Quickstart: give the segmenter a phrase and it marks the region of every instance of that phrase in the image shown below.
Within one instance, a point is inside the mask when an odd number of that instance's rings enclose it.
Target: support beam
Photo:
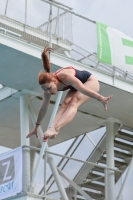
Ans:
[[[106,135],[107,133],[106,140],[106,152],[107,158],[106,163],[108,168],[109,167],[114,168],[114,123],[109,121],[109,122],[106,123]],[[107,200],[114,200],[114,193],[115,177],[114,172],[110,170],[107,170],[107,183],[105,185],[106,191],[108,191],[107,196]]]
[[[48,129],[50,127],[55,117],[58,110],[59,105],[63,94],[63,91],[60,91],[60,93],[59,91],[56,99],[56,101],[51,117],[48,125]]]
[[[28,134],[29,132],[29,121],[28,104],[28,99],[27,94],[21,93],[20,98],[20,118],[21,134],[21,146],[25,145],[29,145],[29,139],[26,139],[27,132]],[[23,192],[27,192],[27,189],[29,185],[30,181],[30,150],[28,148],[24,148],[26,149],[23,149],[23,178],[22,182]]]
[[[21,128],[20,126],[21,130],[21,146],[25,145],[29,145],[29,139],[26,139],[26,136],[29,132],[29,120],[28,105],[28,99],[27,94],[21,93],[20,96],[20,122]]]
[[[50,166],[52,173],[55,179],[55,181],[59,190],[60,193],[63,200],[68,200],[68,198],[65,191],[60,177],[58,173],[57,168],[51,155],[49,153],[47,157],[48,157],[48,162]],[[48,146],[47,149],[49,150]]]
[[[48,157],[48,161],[54,177],[60,193],[62,198],[62,199],[67,200],[68,200],[66,193],[63,187],[62,182],[59,175],[55,164],[54,165],[54,161],[51,155],[46,156]],[[30,191],[32,187],[38,172],[42,157],[46,148],[47,151],[50,151],[48,146],[47,143],[48,142],[42,142],[41,137],[42,139],[43,132],[40,126],[38,130],[39,139],[42,145],[40,153],[37,161],[37,165],[36,165],[34,173],[30,184],[29,191]],[[58,109],[59,104],[62,96],[63,92],[59,92],[57,98],[53,111],[51,117],[48,127],[50,126],[55,116]],[[32,120],[35,125],[36,118],[36,115],[34,109],[34,108],[30,99],[29,100],[29,109],[31,117]]]
[[[82,195],[84,196],[86,200],[92,200],[92,198],[85,192],[81,189],[82,188],[78,186],[75,182],[71,180],[58,168],[57,168],[59,172],[60,175],[67,181],[72,185],[70,186],[73,186],[76,190],[77,191]]]
[[[117,200],[120,200],[121,196],[123,191],[128,178],[130,173],[133,168],[133,156],[128,167],[127,174],[126,172],[125,178],[123,182],[122,186],[118,195]]]
[[[121,125],[121,124],[120,120],[115,119],[111,118],[106,119],[108,120],[104,120],[99,124],[106,125],[106,151],[107,159],[106,163],[108,168],[110,168],[114,169],[114,137],[115,135],[118,131]],[[108,200],[115,200],[115,187],[114,189],[115,183],[115,178],[114,171],[108,169],[106,174],[105,175],[106,179],[105,177],[105,199]]]

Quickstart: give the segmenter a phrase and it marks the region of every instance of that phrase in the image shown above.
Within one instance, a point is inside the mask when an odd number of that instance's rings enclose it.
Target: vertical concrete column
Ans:
[[[27,94],[21,93],[20,96],[20,126],[21,132],[20,130],[21,134],[21,146],[25,145],[29,145],[29,139],[26,139],[26,136],[29,132],[29,118],[28,107],[28,103]],[[22,181],[23,191],[26,192],[27,192],[27,189],[29,185],[30,181],[30,150],[27,148],[23,148],[23,177],[22,175],[23,179]]]
[[[118,131],[120,127],[121,123],[119,120],[111,118],[106,119],[108,120],[104,120],[99,123],[105,125],[106,125],[106,157],[107,155],[106,163],[108,168],[110,168],[114,169],[114,137],[115,135]],[[115,178],[114,171],[110,170],[107,170],[105,176],[105,199],[108,200],[115,200],[115,195],[114,197],[115,192],[114,190],[115,182]]]
[[[107,167],[112,168],[114,168],[114,122],[108,121],[106,124],[106,151],[107,159],[106,161]],[[107,190],[105,191],[109,191],[107,193],[107,199],[110,200],[114,200],[114,190],[115,180],[114,171],[108,170],[107,171],[107,182],[105,187],[107,187]]]

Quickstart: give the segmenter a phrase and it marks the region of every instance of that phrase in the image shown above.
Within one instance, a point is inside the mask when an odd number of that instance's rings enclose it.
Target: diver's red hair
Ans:
[[[54,75],[52,73],[48,72],[39,72],[38,77],[38,81],[40,85],[47,83],[53,82],[52,81],[54,77]]]
[[[46,71],[47,72],[39,72],[38,77],[38,81],[40,85],[42,84],[49,83],[53,80],[54,76],[51,72],[50,74],[50,65],[49,60],[47,54],[48,51],[52,51],[52,48],[48,47],[45,47],[44,50],[41,55],[42,61],[43,66]]]

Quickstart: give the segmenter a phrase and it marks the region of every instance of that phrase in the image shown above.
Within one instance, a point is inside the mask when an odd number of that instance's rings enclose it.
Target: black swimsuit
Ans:
[[[65,84],[58,78],[57,73],[64,69],[74,69],[75,71],[75,77],[81,81],[83,83],[85,83],[92,74],[89,72],[84,70],[82,71],[76,69],[70,66],[70,67],[63,68],[54,73],[54,74],[59,81],[66,86],[61,90],[59,91],[64,91],[68,89],[77,90],[73,87]]]

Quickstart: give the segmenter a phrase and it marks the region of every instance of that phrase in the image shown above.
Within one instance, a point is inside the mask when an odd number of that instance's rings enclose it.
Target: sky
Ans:
[[[61,3],[73,8],[73,11],[90,19],[96,21],[101,22],[107,25],[117,29],[130,36],[131,37],[133,37],[133,1],[131,0],[83,0],[58,0],[58,2],[62,2]],[[132,187],[133,171],[128,179],[128,180],[124,190],[123,196],[123,200],[132,200],[133,198],[133,194],[131,194]],[[3,147],[0,151],[2,153],[8,150],[8,149]],[[3,1],[5,0],[0,0],[0,6],[2,2]]]
[[[58,2],[62,3],[68,6],[73,8],[73,11],[86,17],[92,20],[96,21],[101,22],[107,25],[117,29],[132,37],[133,37],[133,23],[132,18],[133,20],[133,14],[132,10],[133,6],[133,1],[131,0],[106,0],[66,0],[68,1],[62,0],[58,0]]]

